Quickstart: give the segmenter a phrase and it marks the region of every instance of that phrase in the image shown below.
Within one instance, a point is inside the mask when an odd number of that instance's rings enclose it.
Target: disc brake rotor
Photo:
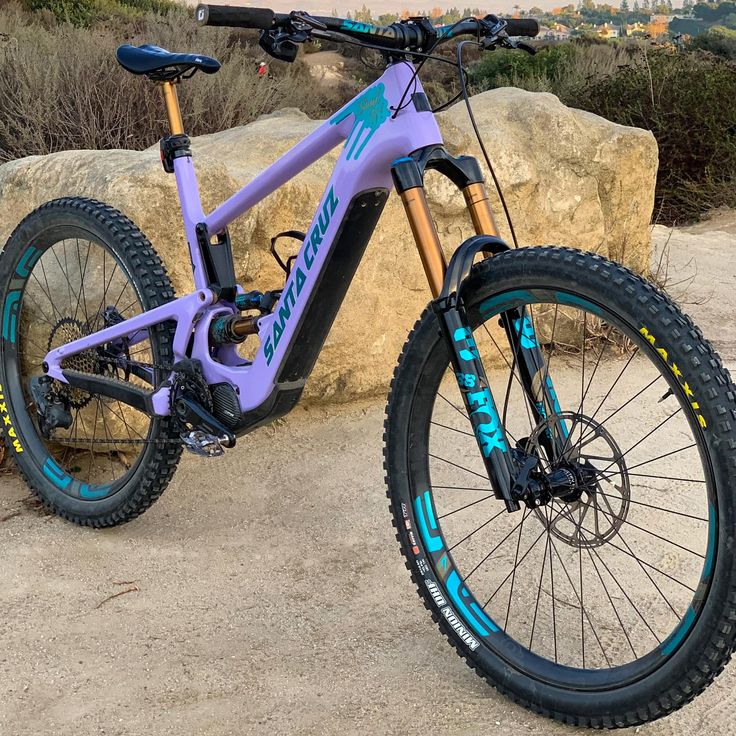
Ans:
[[[594,479],[584,486],[576,499],[566,501],[559,498],[552,502],[551,509],[535,508],[534,513],[556,538],[573,547],[589,548],[602,546],[617,535],[628,514],[630,502],[630,490],[629,475],[623,454],[615,440],[602,424],[587,416],[570,411],[549,416],[537,426],[527,441],[528,452],[534,453],[541,458],[548,458],[549,438],[557,435],[564,422],[567,438],[564,442],[562,456],[541,461],[551,470],[573,466],[581,467],[590,475],[595,472]]]

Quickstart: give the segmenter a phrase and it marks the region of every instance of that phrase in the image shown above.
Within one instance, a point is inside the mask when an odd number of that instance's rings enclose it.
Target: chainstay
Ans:
[[[153,445],[161,446],[180,445],[183,443],[180,438],[157,439],[94,439],[94,440],[74,438],[65,438],[53,437],[52,440],[65,445]],[[123,359],[125,363],[125,367],[129,367],[133,366],[146,369],[159,370],[169,373],[174,371],[173,366],[160,364],[150,363],[128,359]],[[112,379],[124,383],[130,383],[121,379]]]

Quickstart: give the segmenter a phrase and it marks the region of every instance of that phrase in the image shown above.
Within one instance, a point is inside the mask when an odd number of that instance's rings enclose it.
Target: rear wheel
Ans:
[[[388,491],[398,539],[421,596],[439,626],[466,661],[497,688],[531,709],[565,722],[598,727],[631,726],[672,712],[705,688],[729,659],[734,641],[736,586],[733,552],[736,402],[729,376],[700,332],[662,292],[622,267],[590,254],[567,249],[531,248],[503,254],[476,265],[464,293],[469,319],[510,444],[538,455],[545,471],[575,463],[596,478],[582,492],[510,514],[492,493],[450,364],[436,316],[428,309],[408,338],[394,377],[387,410],[385,451]],[[499,319],[501,312],[518,306],[527,309],[546,360],[545,373],[534,380],[554,386],[556,406],[536,421]],[[557,456],[544,440],[562,426],[568,438]]]
[[[132,222],[110,207],[88,199],[68,198],[45,203],[22,221],[7,243],[0,258],[0,293],[4,294],[0,364],[0,391],[6,443],[28,485],[50,510],[76,523],[99,527],[130,521],[145,510],[161,495],[175,470],[182,448],[171,419],[152,418],[120,402],[57,382],[37,383],[44,374],[42,363],[47,351],[172,300],[173,291],[164,267],[150,244]],[[165,377],[172,354],[173,325],[167,323],[128,340],[85,351],[64,361],[62,367],[136,385],[153,391]],[[48,431],[38,417],[39,385],[47,386],[69,425]]]

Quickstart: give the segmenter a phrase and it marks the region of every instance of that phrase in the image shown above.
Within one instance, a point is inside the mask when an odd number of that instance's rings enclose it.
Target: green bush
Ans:
[[[656,195],[658,208],[664,221],[675,222],[695,219],[711,207],[736,205],[736,138],[734,131],[736,116],[736,67],[731,62],[703,53],[676,54],[661,50],[649,54],[642,62],[621,69],[618,73],[595,81],[585,87],[578,101],[579,106],[619,123],[652,130],[659,147],[659,170]]]
[[[689,48],[693,50],[699,50],[706,51],[730,60],[736,60],[736,31],[720,27],[714,27],[709,32],[695,36],[689,41]]]
[[[681,222],[696,219],[711,207],[736,205],[736,67],[728,60],[703,51],[697,45],[682,53],[644,43],[622,42],[592,46],[574,43],[549,47],[532,58],[511,52],[489,54],[473,72],[472,78],[477,90],[510,85],[534,91],[547,91],[556,94],[564,104],[590,111],[618,123],[651,130],[660,146],[655,215],[660,221]],[[719,43],[731,43],[730,34],[721,34]],[[704,46],[715,43],[712,37]]]
[[[617,44],[586,40],[578,40],[570,43],[552,44],[541,48],[535,56],[508,50],[500,50],[487,54],[472,71],[471,82],[478,89],[488,89],[503,86],[514,86],[534,91],[550,91],[564,100],[576,96],[583,85],[592,79],[615,73],[621,67],[633,63],[639,51],[636,45],[623,43]]]
[[[44,11],[52,13],[57,21],[83,27],[87,27],[99,22],[112,20],[117,18],[126,19],[140,18],[147,13],[152,13],[164,15],[177,9],[177,5],[171,0],[25,0],[24,7],[31,11]]]

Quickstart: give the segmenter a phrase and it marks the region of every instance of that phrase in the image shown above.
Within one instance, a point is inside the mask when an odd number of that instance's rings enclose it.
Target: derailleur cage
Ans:
[[[56,428],[69,429],[73,422],[68,399],[56,392],[53,385],[54,381],[50,376],[31,377],[30,384],[30,393],[35,403],[40,430],[45,439],[50,440]]]

